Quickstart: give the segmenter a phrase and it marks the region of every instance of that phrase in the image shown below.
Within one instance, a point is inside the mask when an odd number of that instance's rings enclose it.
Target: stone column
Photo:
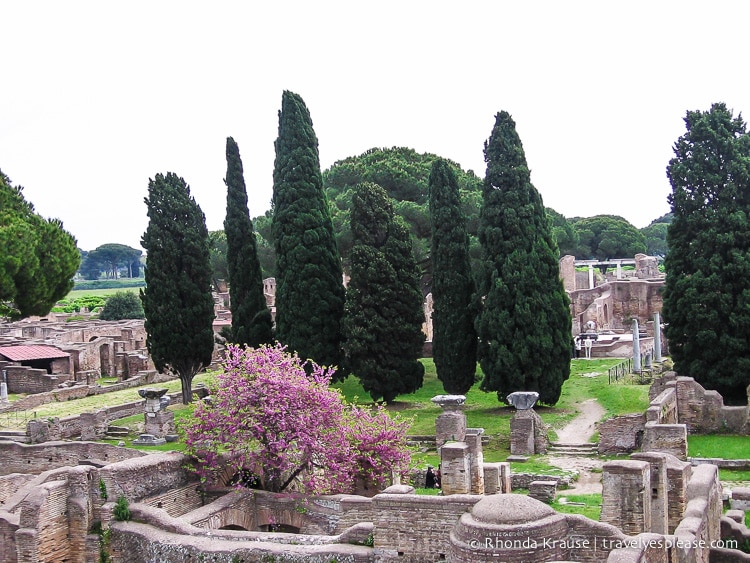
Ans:
[[[533,406],[540,395],[536,392],[514,392],[507,396],[507,401],[517,409],[511,420],[511,440],[510,449],[512,455],[533,455],[535,452],[535,440],[536,430],[535,426],[536,418]]]
[[[639,331],[638,320],[634,318],[633,323],[633,335],[632,339],[633,343],[633,371],[636,373],[641,373],[641,355],[640,350]]]
[[[561,258],[559,262],[560,277],[562,278],[564,290],[568,292],[572,292],[576,290],[575,256],[567,255]]]
[[[661,330],[660,313],[656,312],[654,315],[654,361],[658,363],[662,362]]]
[[[174,434],[174,413],[164,410],[168,404],[168,397],[162,397],[166,394],[167,389],[144,388],[138,391],[140,396],[146,399],[144,409],[145,431],[132,443],[138,445],[156,445],[166,442],[165,436]]]
[[[587,289],[593,289],[595,286],[595,281],[593,265],[589,263],[588,268],[589,288]]]
[[[466,433],[466,418],[463,408],[466,398],[464,395],[439,395],[432,398],[431,401],[440,406],[443,410],[436,420],[436,444],[439,450],[446,442],[452,441],[464,442]]]

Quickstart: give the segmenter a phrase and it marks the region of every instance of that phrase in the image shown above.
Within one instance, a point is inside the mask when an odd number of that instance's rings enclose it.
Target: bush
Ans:
[[[144,319],[145,315],[140,298],[133,293],[124,291],[120,292],[118,291],[107,299],[106,303],[100,315],[100,320]]]
[[[113,516],[115,520],[122,521],[130,521],[131,515],[129,508],[129,504],[125,496],[119,496],[113,510]]]

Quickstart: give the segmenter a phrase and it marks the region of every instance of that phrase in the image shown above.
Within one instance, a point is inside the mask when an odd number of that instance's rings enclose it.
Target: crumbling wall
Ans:
[[[646,417],[644,413],[619,416],[608,419],[599,423],[599,436],[598,453],[601,455],[614,455],[626,453],[631,453],[637,450],[641,447],[645,427]]]
[[[74,466],[79,464],[81,460],[94,459],[109,462],[119,461],[149,455],[136,450],[91,442],[47,442],[43,444],[35,445],[24,444],[11,441],[0,441],[0,476],[16,473],[37,474],[50,470],[68,466]]]

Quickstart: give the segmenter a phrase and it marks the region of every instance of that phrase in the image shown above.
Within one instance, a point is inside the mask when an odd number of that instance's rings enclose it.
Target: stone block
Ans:
[[[557,481],[532,481],[529,486],[529,496],[545,503],[550,504],[555,500]]]

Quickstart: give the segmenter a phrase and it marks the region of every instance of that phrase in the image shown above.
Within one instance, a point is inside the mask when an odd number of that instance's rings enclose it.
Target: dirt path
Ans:
[[[587,400],[580,404],[581,410],[580,414],[567,425],[561,429],[556,431],[558,437],[557,442],[565,444],[575,444],[586,443],[594,434],[596,430],[595,424],[602,418],[605,412],[603,408],[594,398]]]
[[[601,493],[602,489],[601,480],[601,471],[602,461],[596,458],[588,457],[557,456],[551,455],[549,459],[549,464],[568,470],[574,470],[579,472],[579,477],[572,488],[557,492],[559,497],[570,495]],[[570,444],[576,444],[587,443],[596,431],[596,423],[601,419],[605,412],[599,403],[593,398],[581,403],[581,413],[566,426],[556,431],[559,443]]]

